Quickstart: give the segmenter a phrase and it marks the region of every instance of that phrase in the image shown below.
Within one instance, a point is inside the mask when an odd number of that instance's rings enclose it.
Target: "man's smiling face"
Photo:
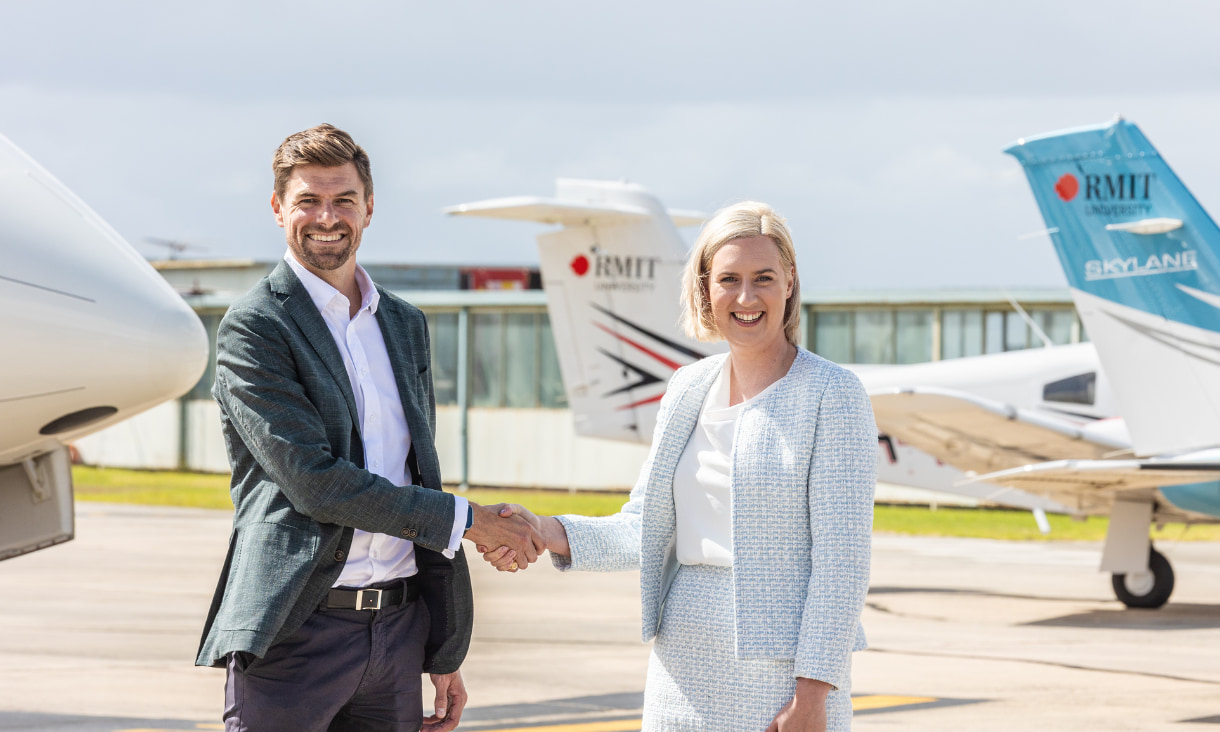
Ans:
[[[366,202],[364,188],[354,164],[348,163],[341,166],[329,167],[311,164],[299,165],[293,169],[285,187],[283,198],[273,195],[272,206],[278,224],[285,229],[288,246],[297,260],[317,275],[339,269],[352,260],[359,246],[363,230],[370,222],[374,203],[370,196]]]

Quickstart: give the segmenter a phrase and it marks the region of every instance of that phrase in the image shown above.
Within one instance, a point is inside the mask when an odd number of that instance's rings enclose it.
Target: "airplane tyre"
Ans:
[[[1129,608],[1160,608],[1168,601],[1174,587],[1174,573],[1168,560],[1154,548],[1150,548],[1148,572],[1124,574],[1114,573],[1112,577],[1112,584],[1116,597]]]

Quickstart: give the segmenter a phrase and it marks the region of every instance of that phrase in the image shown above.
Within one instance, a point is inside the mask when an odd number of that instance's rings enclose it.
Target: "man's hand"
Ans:
[[[514,554],[509,563],[516,562],[520,567],[535,562],[546,547],[545,541],[538,530],[537,518],[530,514],[531,521],[522,515],[516,515],[512,512],[501,512],[507,505],[483,506],[471,502],[473,513],[473,524],[465,533],[464,537],[474,542],[481,547],[505,547]]]
[[[798,677],[794,697],[777,715],[767,728],[765,732],[825,732],[827,726],[826,701],[831,685],[819,680]]]
[[[434,714],[422,720],[421,732],[448,732],[457,727],[468,697],[460,671],[451,674],[439,675],[431,674],[430,678],[435,688]]]
[[[501,504],[499,514],[501,518],[518,517],[523,518],[538,531],[543,540],[543,548],[556,554],[565,555],[570,553],[566,532],[562,524],[556,518],[549,516],[538,517],[527,509],[517,504]],[[479,542],[477,546],[478,551],[483,554],[485,560],[500,571],[514,572],[526,568],[517,561],[516,553],[506,546],[500,546],[493,549]]]

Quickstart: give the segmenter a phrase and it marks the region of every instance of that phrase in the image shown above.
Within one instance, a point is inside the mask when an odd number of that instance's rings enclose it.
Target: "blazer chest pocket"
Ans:
[[[217,617],[217,625],[224,630],[260,630],[279,627],[292,608],[311,574],[319,542],[318,534],[309,529],[282,523],[260,522],[240,528],[225,598]]]

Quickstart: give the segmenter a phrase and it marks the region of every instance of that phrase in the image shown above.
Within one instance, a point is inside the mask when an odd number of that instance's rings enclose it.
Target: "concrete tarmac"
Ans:
[[[872,649],[855,655],[856,730],[1215,730],[1220,722],[1220,543],[1158,542],[1178,574],[1171,604],[1158,611],[1126,610],[1113,598],[1108,577],[1096,571],[1101,547],[1087,543],[1033,543],[880,536],[874,538],[873,580],[864,618]],[[78,504],[77,538],[67,544],[0,563],[0,730],[86,731],[220,729],[223,671],[192,667],[201,626],[226,547],[231,515],[226,512],[85,504]],[[472,698],[461,728],[472,730],[541,729],[550,732],[609,732],[637,730],[648,648],[639,642],[638,576],[634,573],[561,575],[544,562],[516,575],[502,575],[472,562],[477,609],[474,639],[464,672]]]

